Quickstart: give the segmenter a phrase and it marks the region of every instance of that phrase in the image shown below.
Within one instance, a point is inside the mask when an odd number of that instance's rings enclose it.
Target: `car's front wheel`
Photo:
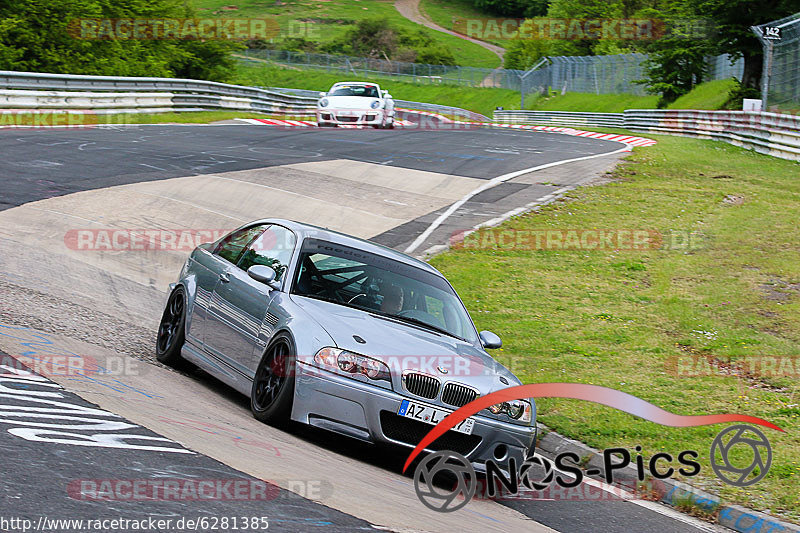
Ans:
[[[257,368],[251,391],[251,411],[257,420],[273,425],[280,425],[286,423],[290,417],[294,394],[296,357],[294,353],[293,343],[288,335],[282,333],[271,343],[262,358]]]
[[[176,366],[183,362],[181,355],[181,350],[185,341],[185,320],[186,316],[185,299],[185,293],[183,287],[177,287],[172,293],[169,298],[160,323],[156,343],[156,357],[159,362],[172,366]]]

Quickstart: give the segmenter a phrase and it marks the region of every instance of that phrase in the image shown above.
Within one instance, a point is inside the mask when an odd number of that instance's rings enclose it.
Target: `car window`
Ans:
[[[308,238],[303,245],[292,293],[356,308],[431,327],[437,330],[462,339],[474,341],[476,337],[474,327],[463,305],[447,282],[438,275],[399,261],[360,250]]]
[[[249,244],[269,226],[268,224],[261,224],[233,232],[225,237],[223,239],[214,250],[214,254],[218,255],[224,259],[236,265],[240,257]]]
[[[351,86],[337,86],[330,94],[330,96],[355,96],[375,98],[380,98],[379,93],[376,86],[369,85],[365,86],[361,85],[355,85]]]
[[[263,265],[271,267],[276,273],[276,280],[280,281],[288,267],[296,241],[294,234],[289,230],[281,226],[273,225],[267,228],[248,248],[239,261],[237,265],[245,271],[254,265]]]

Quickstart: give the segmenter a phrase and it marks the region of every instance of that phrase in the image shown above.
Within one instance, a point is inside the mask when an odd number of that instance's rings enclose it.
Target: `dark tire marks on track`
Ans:
[[[348,159],[461,176],[488,179],[507,172],[568,158],[606,152],[619,147],[618,143],[540,132],[482,129],[460,130],[378,130],[291,128],[252,125],[172,126],[150,126],[76,129],[22,130],[0,129],[0,151],[5,155],[0,162],[0,209],[80,191],[154,180],[331,159]]]

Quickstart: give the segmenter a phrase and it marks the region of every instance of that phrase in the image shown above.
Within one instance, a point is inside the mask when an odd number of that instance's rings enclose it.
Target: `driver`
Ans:
[[[401,287],[394,284],[390,284],[385,286],[382,292],[383,298],[380,310],[382,313],[395,314],[402,310],[403,306],[404,295]]]

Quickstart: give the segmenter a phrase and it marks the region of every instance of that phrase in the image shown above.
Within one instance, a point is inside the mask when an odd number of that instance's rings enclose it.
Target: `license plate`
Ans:
[[[434,426],[452,412],[450,411],[433,406],[408,400],[403,400],[397,413],[400,416],[421,421]],[[456,425],[452,430],[464,434],[471,435],[474,427],[475,418],[467,418]]]

